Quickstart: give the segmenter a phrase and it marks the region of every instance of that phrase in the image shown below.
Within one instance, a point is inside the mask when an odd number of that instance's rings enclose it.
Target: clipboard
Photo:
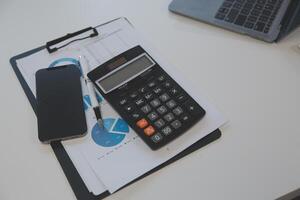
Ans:
[[[10,59],[10,63],[30,103],[36,115],[37,112],[37,102],[34,95],[30,89],[24,78],[21,73],[17,64],[17,60],[27,57],[46,48],[47,48],[49,53],[51,53],[70,44],[70,43],[96,36],[98,34],[95,31],[97,27],[102,26],[115,20],[120,19],[118,18],[113,20],[97,26],[93,28],[91,27],[72,33],[68,34],[65,36],[49,42],[45,45],[31,50],[20,54],[15,56]],[[106,191],[96,196],[89,192],[86,186],[75,167],[72,161],[61,143],[62,142],[53,142],[49,145],[51,145],[56,157],[59,162],[68,181],[75,195],[78,200],[96,200],[103,199],[111,194],[107,191]],[[191,153],[220,138],[221,136],[221,131],[217,129],[178,154],[167,161],[149,171],[126,185],[119,190],[157,171],[170,164]],[[92,29],[95,32],[90,35],[80,38],[75,39],[65,44],[60,47],[52,49],[51,46],[55,45],[67,39],[72,38]],[[129,21],[125,18],[129,23]]]

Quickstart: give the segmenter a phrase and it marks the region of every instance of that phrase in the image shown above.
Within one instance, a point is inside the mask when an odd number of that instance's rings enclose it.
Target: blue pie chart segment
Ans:
[[[82,75],[82,72],[79,60],[72,58],[61,58],[59,59],[58,59],[52,62],[49,66],[49,68],[57,67],[58,66],[72,64],[76,65],[79,69]]]
[[[87,110],[91,105],[91,101],[89,95],[85,95],[83,98],[84,102],[83,100],[84,104],[84,110]]]
[[[124,133],[124,132],[128,133],[129,132],[129,128],[127,123],[122,119],[119,118],[116,123],[113,129],[111,130],[114,132],[119,132]]]
[[[98,126],[98,124],[95,124],[92,130],[92,138],[95,143],[100,146],[105,147],[112,147],[121,143],[126,136],[126,135],[129,131],[129,127],[125,121],[119,118],[120,119],[106,118],[108,119],[104,119],[104,126],[105,128],[103,129]]]
[[[109,119],[105,119],[104,122],[104,126],[106,130],[111,130],[114,123],[115,119],[111,118],[107,118]]]

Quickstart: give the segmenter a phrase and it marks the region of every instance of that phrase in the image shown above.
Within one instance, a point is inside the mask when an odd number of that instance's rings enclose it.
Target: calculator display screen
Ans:
[[[106,93],[112,90],[129,81],[137,76],[146,70],[154,65],[154,62],[145,54],[143,54],[115,70],[105,76],[101,80],[97,81],[98,84],[104,91]]]

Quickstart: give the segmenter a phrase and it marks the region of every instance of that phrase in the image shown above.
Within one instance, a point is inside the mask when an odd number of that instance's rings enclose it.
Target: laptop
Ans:
[[[255,38],[268,42],[273,42],[282,38],[294,29],[300,24],[300,0],[173,0],[169,6],[170,11],[202,21],[211,24],[236,32],[248,35]]]

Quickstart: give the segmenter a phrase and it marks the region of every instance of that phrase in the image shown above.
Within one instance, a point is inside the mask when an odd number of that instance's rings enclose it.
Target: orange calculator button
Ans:
[[[141,120],[137,121],[136,125],[140,128],[142,129],[148,126],[148,121],[147,120],[143,118],[144,119],[139,119]]]
[[[151,126],[148,126],[148,127],[144,129],[144,133],[148,136],[150,136],[154,134],[155,133],[155,129]]]

